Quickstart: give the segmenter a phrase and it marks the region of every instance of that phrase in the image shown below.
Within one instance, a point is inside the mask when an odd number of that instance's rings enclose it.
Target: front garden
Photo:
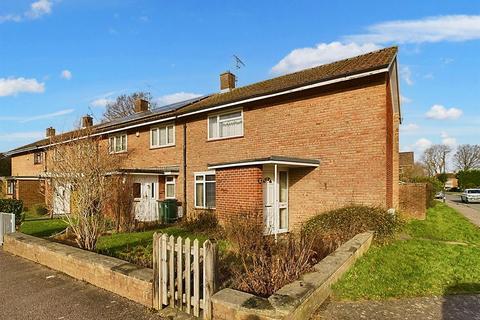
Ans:
[[[396,239],[385,244],[376,243],[334,287],[334,294],[337,299],[359,300],[364,299],[378,299],[468,293],[480,293],[480,230],[453,209],[442,203],[437,203],[435,207],[428,209],[426,221],[412,221],[406,225],[403,232]]]

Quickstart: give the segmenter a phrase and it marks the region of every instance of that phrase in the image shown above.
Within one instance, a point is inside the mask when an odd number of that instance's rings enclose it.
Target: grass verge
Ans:
[[[428,210],[426,221],[412,221],[404,228],[410,239],[404,240],[395,240],[385,245],[375,244],[333,288],[335,297],[342,299],[358,300],[363,299],[381,299],[399,297],[425,296],[480,292],[480,230],[453,209],[440,202],[435,207]]]

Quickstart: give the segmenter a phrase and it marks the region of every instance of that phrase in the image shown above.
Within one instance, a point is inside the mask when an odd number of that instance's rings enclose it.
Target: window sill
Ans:
[[[111,155],[122,154],[123,154],[128,152],[126,149],[125,151],[113,152],[108,153]]]
[[[170,145],[158,146],[150,146],[149,150],[150,149],[151,150],[160,149],[172,147],[175,147],[175,144],[168,144]]]
[[[244,138],[244,135],[237,135],[239,136],[234,136],[218,138],[209,138],[208,137],[207,142],[211,142],[225,140],[235,139]]]
[[[199,210],[216,210],[216,207],[210,208],[205,207],[201,207],[195,206],[194,209]]]

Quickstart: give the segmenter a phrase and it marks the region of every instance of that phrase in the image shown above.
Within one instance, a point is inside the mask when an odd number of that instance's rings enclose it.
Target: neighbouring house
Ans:
[[[445,183],[445,189],[448,190],[459,187],[458,180],[455,173],[447,173],[447,180]]]
[[[415,162],[414,161],[414,152],[400,152],[399,155],[399,170],[400,176],[404,175],[405,174],[411,170],[414,166]]]
[[[265,223],[266,232],[274,233],[286,232],[299,226],[309,218],[326,210],[353,203],[395,208],[399,206],[399,135],[400,111],[398,81],[397,47],[382,50],[289,74],[237,88],[235,75],[227,71],[220,75],[220,92],[151,110],[147,101],[137,100],[134,115],[113,121],[94,125],[91,117],[83,117],[83,125],[110,145],[111,157],[128,151],[128,157],[121,171],[133,177],[137,219],[145,220],[154,219],[158,213],[157,201],[169,198],[178,200],[184,214],[191,215],[204,210],[212,210],[223,224],[234,218],[243,218]],[[12,175],[8,178],[16,196],[23,198],[22,185],[29,185],[30,192],[35,193],[45,188],[48,171],[52,138],[69,134],[56,135],[53,128],[48,128],[47,138],[8,152],[12,159]],[[57,214],[69,210],[68,204],[71,190],[57,190],[48,201],[59,202]]]

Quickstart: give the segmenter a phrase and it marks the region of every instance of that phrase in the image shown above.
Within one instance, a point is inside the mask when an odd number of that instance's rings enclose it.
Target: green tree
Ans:
[[[463,170],[458,172],[456,176],[458,180],[460,187],[463,189],[471,188],[480,187],[480,170]]]

